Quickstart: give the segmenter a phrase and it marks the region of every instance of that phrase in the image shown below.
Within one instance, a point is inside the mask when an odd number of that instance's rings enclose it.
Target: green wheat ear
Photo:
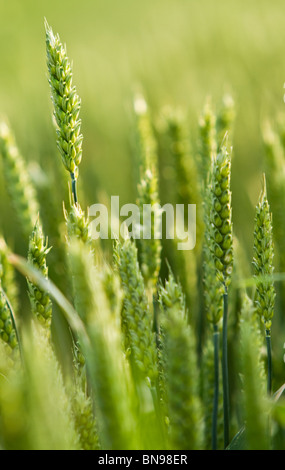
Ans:
[[[80,240],[91,248],[92,242],[90,222],[88,217],[82,209],[79,203],[74,203],[73,205],[72,203],[68,212],[64,207],[64,214],[66,222],[67,228],[67,233],[68,239],[76,238]]]
[[[3,169],[5,178],[5,182],[23,234],[29,236],[33,228],[33,226],[38,216],[39,208],[34,189],[27,171],[26,164],[19,151],[13,134],[7,123],[3,122],[0,125],[0,149],[3,159]]]
[[[151,209],[149,213],[150,231],[150,239],[138,239],[137,242],[139,253],[139,257],[141,269],[146,285],[151,292],[155,290],[158,280],[161,263],[161,249],[162,251],[160,232],[160,226],[161,210],[159,200],[157,182],[157,177],[150,170],[146,170],[138,186],[138,204],[143,214],[144,209],[144,205],[151,205]],[[143,229],[147,225],[145,219]],[[140,237],[144,237],[142,233]]]
[[[204,220],[205,224],[203,250],[203,291],[206,316],[211,325],[218,326],[223,314],[223,310],[222,293],[223,295],[222,286],[216,268],[214,252],[215,242],[215,232],[211,222],[212,198],[211,190],[209,188],[205,191],[204,210]]]
[[[256,210],[254,232],[254,252],[253,261],[254,273],[256,280],[255,307],[267,331],[271,329],[276,294],[273,281],[273,276],[274,266],[273,261],[274,255],[272,225],[272,216],[267,198],[265,176],[264,179],[264,185]]]
[[[150,225],[150,239],[146,239],[142,233],[137,241],[140,265],[143,276],[150,296],[155,292],[161,265],[161,252],[160,219],[161,215],[160,206],[158,176],[158,164],[157,145],[153,129],[150,113],[146,102],[142,96],[135,98],[134,107],[136,117],[137,135],[139,178],[137,203],[142,214],[146,205],[151,205],[151,211],[148,213]],[[140,219],[140,228],[144,222]]]
[[[9,345],[13,351],[18,345],[17,335],[9,307],[6,296],[3,290],[0,281],[0,336],[3,341]]]
[[[229,285],[231,280],[233,265],[233,240],[232,215],[230,181],[231,173],[231,159],[230,155],[226,149],[226,147],[222,147],[220,151],[214,160],[212,174],[212,186],[211,195],[212,199],[211,203],[212,207],[210,218],[213,234],[213,253],[215,260],[215,266],[221,280],[225,286]]]
[[[39,270],[44,277],[48,279],[48,270],[46,262],[46,257],[50,250],[47,245],[47,240],[45,240],[39,220],[37,220],[29,240],[28,260],[33,267]],[[41,324],[45,326],[48,330],[50,328],[52,316],[52,304],[48,292],[45,292],[29,281],[28,282],[29,296],[31,304],[32,312]]]
[[[253,259],[254,275],[256,279],[256,288],[254,302],[256,310],[265,327],[267,350],[268,372],[268,380],[267,385],[269,394],[271,393],[272,383],[272,362],[271,339],[271,333],[272,319],[274,314],[274,310],[276,293],[273,280],[273,276],[274,266],[273,261],[274,255],[272,225],[272,217],[267,198],[265,175],[264,176],[264,184],[256,210],[254,232],[254,254]]]
[[[61,43],[59,35],[55,35],[46,20],[45,22],[46,36],[47,63],[49,75],[49,82],[52,94],[52,98],[54,109],[54,114],[57,130],[57,143],[62,159],[64,166],[71,176],[75,201],[77,202],[75,187],[76,181],[78,177],[78,168],[82,158],[82,143],[83,137],[81,133],[81,121],[79,117],[81,102],[75,87],[72,81],[72,67],[67,55],[65,47]]]
[[[94,418],[93,403],[90,397],[85,395],[87,394],[81,389],[76,389],[72,402],[72,411],[74,419],[75,424],[75,428],[79,436],[79,440],[80,444],[82,450],[97,450],[100,448],[99,443],[97,426]]]

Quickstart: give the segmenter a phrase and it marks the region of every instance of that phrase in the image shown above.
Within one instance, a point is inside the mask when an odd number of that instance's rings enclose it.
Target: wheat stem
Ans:
[[[223,396],[224,418],[224,447],[226,448],[229,443],[229,388],[228,365],[228,356],[227,337],[227,333],[228,327],[227,329],[228,309],[228,293],[226,285],[225,287],[225,291],[223,295],[223,302],[224,306],[223,315],[223,348],[222,361],[223,383]]]
[[[267,383],[267,390],[269,395],[271,395],[272,389],[272,355],[271,336],[271,330],[266,329],[266,335],[267,355],[268,370]]]
[[[72,194],[74,199],[74,203],[77,204],[78,200],[77,195],[77,178],[76,178],[74,173],[71,173],[72,190]]]
[[[214,325],[213,339],[214,349],[214,398],[213,403],[212,426],[212,449],[217,451],[217,435],[218,413],[219,387],[219,333],[218,326]]]

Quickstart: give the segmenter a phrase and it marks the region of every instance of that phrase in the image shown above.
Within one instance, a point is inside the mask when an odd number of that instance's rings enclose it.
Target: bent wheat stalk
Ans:
[[[231,161],[230,156],[225,147],[222,147],[220,152],[215,159],[213,163],[212,188],[212,204],[211,221],[213,229],[213,252],[217,273],[224,290],[223,295],[223,353],[222,360],[223,382],[224,414],[224,444],[226,448],[229,443],[229,390],[228,367],[227,334],[228,300],[228,287],[231,281],[233,265],[232,219],[230,182],[231,170]]]

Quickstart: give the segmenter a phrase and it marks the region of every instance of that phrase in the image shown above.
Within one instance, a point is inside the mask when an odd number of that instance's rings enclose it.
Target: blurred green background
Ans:
[[[264,168],[261,123],[267,117],[274,118],[284,107],[283,97],[285,76],[284,46],[285,42],[285,9],[283,1],[253,0],[218,0],[214,2],[209,0],[85,0],[79,1],[0,0],[0,113],[8,117],[23,155],[27,160],[40,162],[44,170],[55,164],[58,158],[51,116],[52,110],[46,67],[44,17],[67,45],[67,51],[74,64],[74,81],[82,101],[82,130],[84,137],[84,155],[80,171],[80,190],[86,194],[86,203],[95,203],[98,190],[103,190],[110,195],[120,195],[122,204],[133,201],[131,135],[132,131],[131,108],[134,91],[142,89],[155,115],[165,105],[184,106],[189,116],[191,138],[195,143],[199,115],[208,95],[217,106],[226,92],[231,93],[236,103],[236,115],[234,139],[233,185],[234,230],[251,252],[254,207],[261,189],[261,174]],[[7,238],[17,244],[17,229],[1,179],[1,228]]]

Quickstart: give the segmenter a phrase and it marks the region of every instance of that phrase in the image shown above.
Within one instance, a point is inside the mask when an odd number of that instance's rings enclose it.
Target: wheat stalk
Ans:
[[[272,372],[271,347],[271,332],[272,320],[274,313],[275,298],[276,294],[272,277],[274,269],[274,265],[273,261],[274,255],[272,227],[272,218],[267,197],[265,175],[264,178],[263,187],[258,204],[256,208],[254,234],[254,255],[253,260],[254,274],[256,277],[261,276],[266,276],[267,280],[262,281],[256,280],[256,289],[254,303],[257,311],[265,327],[268,356],[268,392],[271,393]]]
[[[232,215],[230,183],[231,169],[231,161],[230,156],[225,146],[224,146],[213,161],[211,188],[211,210],[210,219],[212,227],[212,247],[216,271],[224,290],[223,297],[223,302],[224,306],[223,313],[223,358],[222,362],[223,380],[224,416],[225,444],[226,448],[229,442],[229,398],[227,336],[228,298],[228,287],[231,281],[232,271],[233,268]]]
[[[47,62],[49,77],[49,82],[51,90],[54,109],[54,115],[56,123],[57,143],[62,159],[63,164],[71,176],[73,197],[76,204],[77,200],[76,184],[79,171],[79,167],[82,157],[82,143],[83,137],[81,133],[81,121],[79,117],[81,102],[76,90],[76,86],[73,86],[72,71],[72,67],[66,52],[66,48],[62,44],[59,35],[53,33],[52,28],[45,21],[46,35],[46,40]]]

